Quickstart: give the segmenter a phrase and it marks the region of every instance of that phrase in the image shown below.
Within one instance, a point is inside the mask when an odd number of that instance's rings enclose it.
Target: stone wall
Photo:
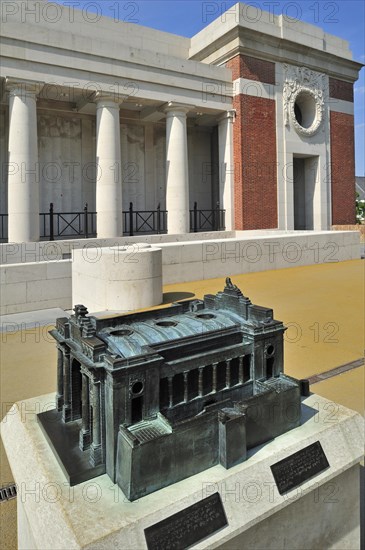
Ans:
[[[196,234],[182,242],[161,235],[149,240],[150,244],[157,244],[162,250],[162,273],[164,285],[194,281],[254,272],[358,259],[360,255],[359,242],[359,233],[354,231],[302,232],[243,232],[237,231],[234,238],[223,238],[219,234],[214,238],[202,240],[203,235]],[[19,263],[0,266],[1,282],[1,313],[5,314],[59,307],[70,309],[72,305],[72,259],[62,260],[62,250],[72,252],[72,241],[62,241],[62,247],[57,243],[30,243],[38,246],[36,250],[28,251],[28,262],[22,262],[24,250],[20,248],[14,254]],[[110,247],[128,243],[130,247],[129,261],[133,262],[138,251],[137,240],[130,239],[113,239],[77,241],[77,248],[83,248],[82,255],[89,264],[99,261],[104,249],[110,252]],[[30,253],[37,256],[40,261],[29,262]],[[122,268],[130,270],[130,263],[125,263]],[[3,245],[5,253],[10,245]],[[95,292],[93,285],[87,292]]]
[[[48,213],[50,202],[54,203],[54,212],[81,212],[87,202],[90,213],[96,209],[96,179],[102,175],[98,171],[96,161],[96,140],[95,117],[90,115],[45,111],[40,111],[38,115],[38,133],[40,188],[40,213]],[[121,140],[121,162],[123,210],[128,210],[131,201],[135,210],[156,210],[158,203],[164,210],[166,206],[166,132],[165,123],[147,123],[125,122],[122,117],[120,126]],[[212,127],[188,127],[188,133],[190,209],[196,200],[200,209],[211,209],[213,205],[212,200],[211,138]],[[1,110],[0,115],[0,128],[0,158],[5,168],[8,152],[7,110]],[[0,213],[7,213],[7,174],[4,170],[0,187]],[[65,229],[63,235],[68,236],[66,224],[61,222],[60,230]],[[48,218],[45,227],[40,228],[49,234]]]
[[[339,231],[358,231],[360,234],[360,242],[364,243],[365,241],[365,224],[354,224],[352,225],[334,225],[332,226],[332,230]]]
[[[71,277],[72,265],[70,260],[4,265],[0,266],[1,288],[1,298],[0,315],[59,307],[63,309],[69,309],[72,307],[71,292]]]

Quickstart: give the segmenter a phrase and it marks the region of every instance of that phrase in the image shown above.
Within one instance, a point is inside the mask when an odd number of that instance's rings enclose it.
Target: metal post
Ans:
[[[197,228],[198,223],[197,220],[197,202],[194,202],[193,222],[193,232],[197,232],[198,229]]]
[[[84,209],[84,237],[87,238],[88,238],[88,203],[86,203]]]
[[[212,213],[212,230],[215,231],[216,229],[216,224],[217,204],[218,204],[217,202],[215,208],[213,208]]]
[[[133,230],[133,204],[134,203],[130,202],[129,209],[129,226],[130,224],[129,231],[129,235],[132,236],[134,235]]]
[[[54,207],[53,203],[50,203],[49,211],[50,221],[50,240],[53,241],[54,239]]]
[[[157,233],[160,234],[161,232],[161,225],[160,214],[161,216],[160,207],[160,202],[157,207]]]

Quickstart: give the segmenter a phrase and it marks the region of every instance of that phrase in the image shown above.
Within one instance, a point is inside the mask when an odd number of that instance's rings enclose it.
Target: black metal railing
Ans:
[[[97,213],[88,210],[88,206],[86,203],[82,212],[55,212],[52,202],[48,213],[41,213],[41,238],[46,238],[53,240],[61,238],[80,237],[87,238],[96,236],[96,223]],[[161,210],[159,204],[156,210],[148,211],[144,211],[134,210],[132,201],[127,211],[123,211],[123,234],[130,236],[137,234],[156,234],[167,232],[167,211]]]
[[[0,214],[0,242],[6,242],[8,238],[8,214]]]
[[[160,204],[158,205],[156,210],[148,211],[133,210],[133,203],[131,202],[128,211],[123,211],[123,233],[133,237],[136,234],[159,234],[167,232],[167,211],[160,208]]]
[[[50,240],[55,240],[55,238],[68,238],[77,236],[85,238],[96,236],[96,212],[89,212],[87,203],[82,212],[55,212],[53,203],[50,203],[49,213],[40,213],[40,237],[49,239]]]
[[[40,237],[47,240],[64,239],[78,237],[85,238],[96,237],[96,225],[97,213],[88,209],[88,203],[81,212],[55,212],[53,203],[50,203],[49,211],[45,213],[40,213]],[[167,218],[168,212],[158,205],[156,210],[143,211],[134,209],[132,201],[127,211],[123,211],[123,234],[130,236],[141,234],[161,234],[167,232]],[[195,201],[194,207],[190,212],[190,232],[196,232],[225,230],[225,210],[219,209],[219,202],[213,210],[199,209]],[[8,237],[8,214],[0,214],[0,241],[5,242]]]
[[[216,208],[209,210],[206,209],[202,210],[198,209],[197,202],[194,202],[194,206],[193,210],[190,210],[190,232],[215,231],[221,231],[225,230],[225,210],[220,209],[219,203],[216,204]]]

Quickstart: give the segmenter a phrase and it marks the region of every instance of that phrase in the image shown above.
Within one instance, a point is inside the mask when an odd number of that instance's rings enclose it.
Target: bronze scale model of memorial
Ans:
[[[227,278],[224,290],[201,300],[182,301],[162,309],[105,318],[90,317],[85,306],[77,305],[71,318],[59,318],[51,334],[58,343],[58,368],[57,409],[39,414],[41,426],[71,486],[106,472],[131,501],[218,464],[229,468],[246,460],[248,450],[300,425],[301,414],[301,388],[306,391],[306,383],[283,374],[283,323],[274,319],[273,310],[255,305]]]

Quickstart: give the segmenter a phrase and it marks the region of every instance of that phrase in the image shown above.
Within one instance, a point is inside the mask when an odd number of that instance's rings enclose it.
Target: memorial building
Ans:
[[[0,155],[4,168],[0,191],[2,225],[8,227],[8,242],[27,242],[50,236],[47,215],[51,202],[56,213],[82,213],[85,203],[96,216],[96,233],[101,239],[123,235],[123,214],[132,202],[135,212],[167,212],[167,232],[179,235],[190,232],[189,213],[196,202],[198,210],[225,210],[225,229],[327,229],[336,224],[353,224],[355,219],[354,128],[353,86],[363,65],[353,60],[347,41],[324,32],[319,27],[238,3],[190,39],[176,35],[42,0],[2,2],[1,64],[0,145]],[[71,236],[70,227],[60,219],[62,236]]]
[[[167,308],[107,318],[88,316],[85,306],[77,305],[71,318],[60,318],[51,334],[57,342],[58,353],[57,378],[57,409],[39,414],[41,425],[71,485],[81,482],[106,472],[131,501],[218,464],[229,468],[246,460],[248,449],[265,442],[299,425],[301,416],[301,383],[283,373],[283,324],[273,318],[273,310],[255,305],[227,278],[224,290],[216,295],[206,295],[203,300],[191,300],[177,303]]]

